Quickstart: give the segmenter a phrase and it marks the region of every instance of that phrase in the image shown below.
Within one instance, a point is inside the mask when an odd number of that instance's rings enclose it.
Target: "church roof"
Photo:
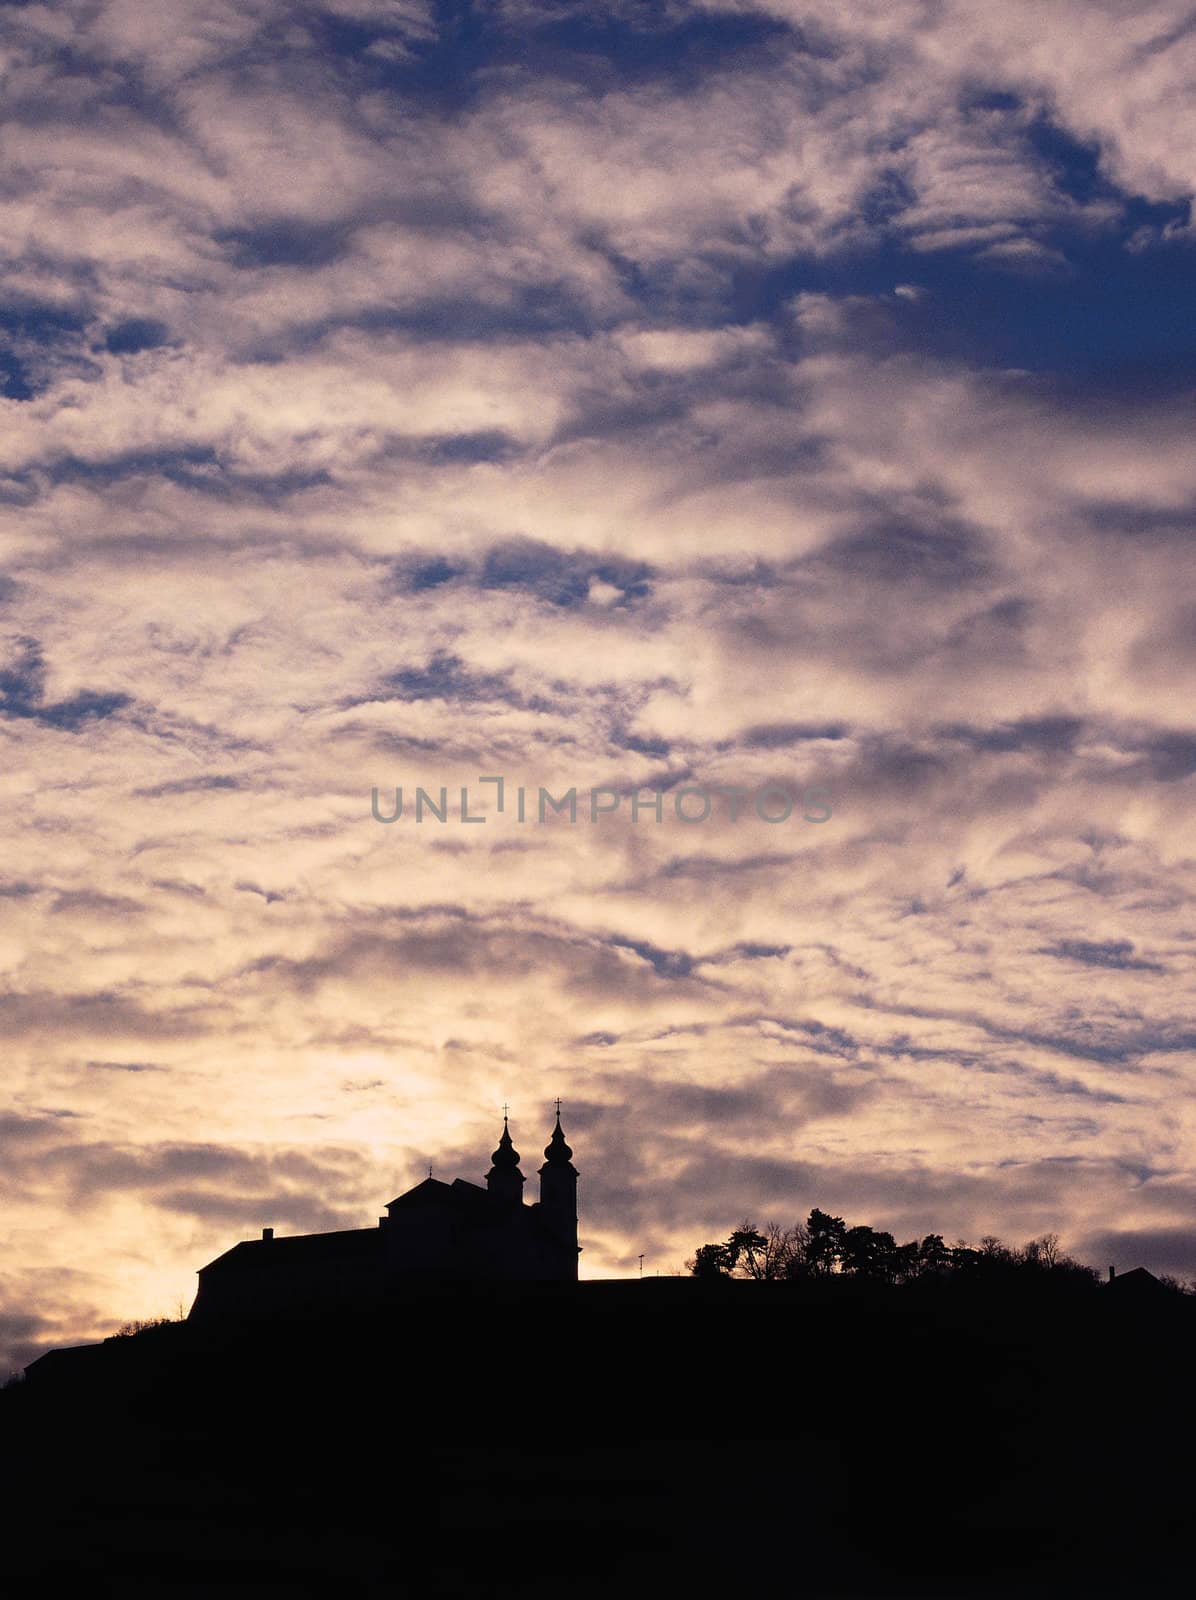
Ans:
[[[413,1209],[448,1205],[456,1208],[486,1206],[492,1203],[492,1198],[484,1188],[460,1179],[455,1180],[451,1185],[429,1177],[388,1203],[387,1209]]]
[[[336,1258],[367,1258],[381,1249],[381,1234],[377,1227],[288,1237],[242,1241],[208,1264],[201,1271],[225,1265],[249,1268],[265,1268],[283,1263],[296,1264]]]

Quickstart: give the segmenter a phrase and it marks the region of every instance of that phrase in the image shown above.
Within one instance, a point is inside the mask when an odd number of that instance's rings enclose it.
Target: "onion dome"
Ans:
[[[500,1170],[517,1170],[520,1159],[520,1154],[514,1147],[509,1132],[507,1118],[504,1114],[504,1128],[498,1147],[492,1154],[492,1161],[493,1167]]]
[[[559,1110],[558,1111],[555,1127],[548,1144],[544,1150],[547,1166],[566,1166],[570,1164],[573,1152],[565,1139],[561,1125]]]

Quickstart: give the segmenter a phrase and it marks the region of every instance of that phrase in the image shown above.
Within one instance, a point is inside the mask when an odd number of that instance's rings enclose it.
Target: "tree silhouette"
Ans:
[[[732,1272],[741,1265],[744,1276],[755,1279],[760,1277],[760,1260],[766,1248],[767,1241],[751,1221],[745,1220],[729,1237],[727,1244]]]
[[[804,1260],[806,1230],[800,1223],[786,1229],[774,1221],[767,1222],[762,1232],[753,1221],[745,1219],[725,1242],[704,1244],[686,1264],[694,1276],[707,1278],[737,1276],[758,1281],[773,1281],[795,1275],[794,1268]]]
[[[803,1259],[809,1231],[799,1223],[785,1229],[773,1220],[765,1225],[765,1246],[760,1262],[762,1278],[770,1280],[782,1279],[791,1275],[794,1263]]]
[[[844,1231],[840,1247],[840,1258],[842,1270],[859,1276],[878,1280],[891,1281],[895,1275],[897,1247],[892,1234],[878,1231],[866,1226],[854,1226]]]
[[[687,1263],[693,1276],[704,1279],[725,1278],[730,1276],[733,1264],[728,1244],[708,1243],[698,1248],[693,1259]]]
[[[1055,1268],[1060,1262],[1059,1240],[1056,1234],[1050,1233],[1027,1242],[1022,1249],[1022,1256],[1024,1264],[1049,1270]]]
[[[1012,1249],[995,1236],[985,1235],[977,1248],[960,1239],[950,1248],[937,1232],[898,1245],[891,1233],[864,1225],[847,1226],[843,1218],[813,1208],[805,1224],[796,1223],[787,1228],[771,1220],[762,1230],[747,1218],[723,1242],[703,1244],[686,1266],[700,1278],[742,1278],[764,1281],[842,1276],[880,1284],[908,1284],[919,1280],[1038,1281],[1055,1285],[1091,1286],[1100,1276],[1061,1251],[1058,1235],[1050,1232]]]
[[[941,1234],[931,1234],[924,1237],[917,1249],[916,1260],[916,1272],[918,1276],[944,1273],[949,1270],[952,1264],[952,1253],[945,1244]]]
[[[816,1208],[811,1211],[807,1224],[808,1236],[805,1252],[806,1267],[814,1274],[823,1276],[831,1274],[841,1258],[846,1227],[843,1218],[831,1216]]]

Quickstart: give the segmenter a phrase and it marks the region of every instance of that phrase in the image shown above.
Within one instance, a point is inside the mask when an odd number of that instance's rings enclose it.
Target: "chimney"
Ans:
[[[274,1231],[272,1227],[264,1227],[262,1231],[262,1241],[272,1241],[274,1237]]]
[[[1110,1282],[1114,1281],[1116,1274],[1116,1270],[1114,1265],[1110,1264],[1108,1271],[1109,1273],[1109,1280]]]

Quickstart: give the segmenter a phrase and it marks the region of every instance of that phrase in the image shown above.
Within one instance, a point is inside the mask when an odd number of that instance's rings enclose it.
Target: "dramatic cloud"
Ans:
[[[1008,0],[685,0],[436,7],[419,0],[72,0],[0,8],[7,85],[0,212],[0,763],[7,806],[0,903],[9,1241],[0,1310],[12,1357],[174,1308],[204,1260],[250,1232],[364,1225],[427,1165],[480,1178],[507,1099],[522,1149],[536,1152],[559,1093],[581,1173],[584,1271],[671,1270],[747,1213],[787,1220],[817,1204],[904,1234],[1057,1233],[1098,1261],[1186,1271],[1194,1193],[1191,804],[1196,783],[1192,278],[1196,33],[1179,0]]]

